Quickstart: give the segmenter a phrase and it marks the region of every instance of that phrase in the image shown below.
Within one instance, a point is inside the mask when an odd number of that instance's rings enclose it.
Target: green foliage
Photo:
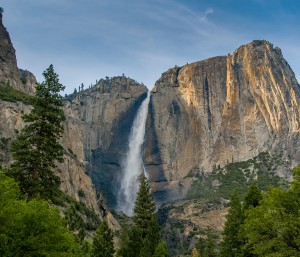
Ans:
[[[139,190],[135,204],[134,210],[134,214],[132,219],[134,223],[132,226],[125,226],[121,234],[121,240],[120,247],[118,252],[118,256],[129,257],[152,257],[158,244],[160,240],[160,230],[157,219],[156,212],[156,207],[152,195],[150,191],[150,187],[146,177],[143,176],[140,182]]]
[[[211,229],[208,229],[208,230],[206,234],[206,239],[202,238],[200,238],[196,246],[199,252],[199,256],[204,257],[215,257],[217,256],[216,249],[216,242],[215,242],[213,233]]]
[[[33,109],[30,114],[24,115],[23,118],[27,125],[21,131],[19,135],[12,145],[12,152],[14,161],[10,173],[16,180],[20,182],[20,186],[23,193],[27,194],[29,198],[39,195],[46,199],[51,198],[57,189],[59,182],[59,178],[53,174],[53,170],[56,166],[55,161],[63,162],[63,147],[60,145],[59,140],[63,132],[63,127],[62,122],[65,118],[62,108],[62,99],[59,92],[65,88],[59,83],[57,74],[55,73],[52,65],[43,73],[45,81],[37,86],[36,95],[33,99]]]
[[[19,199],[20,193],[18,186],[14,180],[5,176],[3,173],[0,173],[0,202],[1,206],[0,211],[0,256],[6,257],[13,256],[21,257],[26,256],[79,256],[80,251],[73,235],[66,229],[65,224],[58,211],[55,207],[51,207],[46,201],[35,199],[29,202]]]
[[[231,204],[230,208],[228,212],[227,218],[224,229],[223,234],[223,241],[220,246],[220,257],[234,257],[241,256],[242,251],[241,246],[242,248],[242,243],[240,239],[239,234],[240,228],[243,222],[243,216],[242,207],[239,199],[237,195],[238,194],[234,194],[231,199]]]
[[[192,250],[191,257],[200,257],[200,255],[197,250],[198,249],[194,248]]]
[[[247,193],[244,199],[243,206],[244,209],[248,209],[252,207],[256,207],[259,206],[260,200],[261,202],[262,196],[261,191],[259,189],[256,185],[252,184],[249,188]]]
[[[205,175],[196,169],[192,169],[189,176],[195,176],[197,177],[189,191],[187,198],[192,199],[205,199],[211,201],[216,201],[221,198],[229,199],[233,192],[233,190],[242,197],[244,197],[247,191],[247,189],[251,184],[256,183],[261,190],[266,190],[270,186],[283,187],[284,189],[287,185],[283,179],[276,176],[273,170],[280,166],[283,167],[290,165],[279,156],[272,156],[264,151],[256,157],[247,161],[236,162],[227,164],[224,168],[215,168],[211,174]]]
[[[113,233],[109,227],[106,221],[103,221],[97,229],[93,239],[93,244],[92,257],[113,257],[115,252],[114,248],[113,237]]]
[[[78,202],[74,199],[68,195],[60,191],[59,191],[51,201],[56,205],[61,206],[65,213],[65,218],[67,222],[68,228],[76,234],[77,234],[79,241],[82,241],[82,234],[81,234],[83,230],[95,231],[97,227],[100,222],[99,218],[95,212],[87,207],[83,202]]]
[[[75,208],[73,204],[69,207],[68,211],[65,212],[65,219],[66,219],[69,230],[78,232],[77,235],[79,241],[82,241],[84,238],[83,230],[84,226],[84,222],[82,218],[78,213]]]
[[[213,239],[210,237],[208,237],[207,240],[207,245],[202,255],[204,257],[216,257],[217,255],[215,249],[215,245]]]
[[[300,256],[300,167],[296,167],[293,171],[294,179],[289,189],[285,190],[278,188],[270,188],[267,192],[262,195],[257,186],[250,186],[244,201],[242,209],[237,198],[232,199],[232,205],[229,211],[223,234],[225,238],[221,244],[220,255],[221,256],[274,257]]]
[[[138,256],[139,254],[139,252],[141,240],[136,240],[136,243],[135,240],[135,236],[138,235],[134,226],[128,224],[124,224],[121,231],[120,238],[120,244],[119,248],[117,252],[117,256],[120,257],[127,257]]]
[[[155,214],[156,210],[156,206],[153,199],[152,195],[150,191],[150,186],[145,176],[143,176],[140,182],[139,191],[135,203],[133,220],[135,224],[136,225],[143,230],[143,236],[145,236],[145,232],[146,233],[153,216]]]
[[[13,102],[21,101],[22,102],[26,104],[32,104],[33,100],[33,97],[27,94],[13,88],[8,84],[9,85],[6,85],[2,83],[0,83],[0,99],[4,101]]]
[[[267,193],[264,194],[259,206],[248,211],[245,222],[243,226],[243,230],[246,240],[244,248],[248,249],[253,254],[256,256],[266,256],[264,257],[279,256],[285,257],[292,256],[299,256],[300,248],[300,191],[299,187],[300,183],[300,168],[298,167],[293,170],[294,174],[294,180],[289,190],[284,190],[277,188],[270,189]]]
[[[153,257],[167,257],[169,256],[167,250],[167,246],[165,241],[161,241],[156,247],[155,251],[153,255]]]
[[[18,186],[14,179],[7,177],[1,170],[0,172],[0,211],[12,200],[17,200],[20,195],[20,191]]]

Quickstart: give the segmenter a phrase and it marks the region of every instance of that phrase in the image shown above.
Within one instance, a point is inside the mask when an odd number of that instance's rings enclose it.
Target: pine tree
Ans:
[[[11,149],[14,161],[9,174],[19,181],[22,192],[26,194],[31,198],[39,194],[44,198],[50,198],[57,188],[60,182],[58,177],[54,175],[53,170],[56,166],[55,161],[63,162],[63,148],[59,142],[63,132],[63,127],[62,122],[65,119],[62,107],[62,98],[58,93],[65,88],[59,83],[58,76],[54,71],[53,67],[51,64],[48,69],[43,73],[45,81],[39,84],[36,89],[36,94],[33,100],[33,108],[30,114],[23,115],[23,120],[28,124],[21,130],[20,134],[13,143]]]
[[[153,197],[150,190],[150,186],[146,177],[144,176],[141,178],[139,190],[135,204],[133,220],[138,234],[140,235],[140,239],[142,240],[141,244],[140,255],[138,256],[144,257],[153,255],[156,247],[160,240],[160,230],[157,219],[156,212],[156,206],[154,202]]]
[[[155,215],[156,211],[156,206],[154,202],[153,197],[150,191],[150,186],[145,176],[144,175],[141,179],[136,201],[135,201],[133,220],[136,226],[137,226],[142,230],[143,234],[142,233],[143,239],[145,236],[148,228],[153,216]]]
[[[243,205],[243,209],[246,210],[252,207],[257,207],[262,198],[262,196],[261,192],[257,186],[253,184],[254,185],[250,185],[250,186],[244,200]]]
[[[220,246],[220,257],[232,257],[241,256],[241,251],[242,244],[240,240],[239,234],[240,230],[243,220],[243,216],[242,207],[239,199],[237,195],[238,194],[234,194],[231,199],[231,205],[227,216],[227,220],[225,223],[225,225],[223,233],[223,241]]]
[[[167,257],[169,256],[167,250],[167,246],[165,241],[161,241],[157,246],[155,250],[155,252],[153,256],[154,257]],[[195,257],[197,257],[196,255]]]
[[[257,255],[252,254],[252,252],[251,245],[246,245],[247,240],[244,229],[244,223],[248,213],[251,209],[256,207],[259,206],[260,202],[262,199],[262,195],[260,190],[256,185],[252,184],[249,188],[244,200],[243,203],[242,209],[243,213],[243,217],[242,224],[239,230],[239,240],[241,244],[242,250],[242,256],[247,257],[253,257]]]
[[[103,221],[97,229],[94,236],[93,241],[93,246],[92,257],[113,257],[115,252],[114,248],[113,239],[113,234],[112,230],[108,227],[107,221]]]
[[[118,256],[129,257],[152,257],[158,244],[160,240],[160,230],[157,219],[156,212],[156,206],[153,199],[147,179],[144,176],[141,178],[139,190],[135,204],[134,210],[134,214],[132,219],[134,224],[130,227],[125,228],[127,233],[121,232],[121,237],[120,248],[118,252]]]

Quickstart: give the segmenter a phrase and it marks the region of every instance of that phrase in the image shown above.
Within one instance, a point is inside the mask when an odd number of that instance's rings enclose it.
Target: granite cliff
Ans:
[[[83,167],[85,167],[92,179],[95,186],[104,196],[107,199],[109,206],[114,207],[116,203],[116,198],[118,193],[121,170],[122,159],[127,149],[127,143],[132,123],[138,107],[146,96],[148,90],[144,85],[140,84],[135,81],[124,76],[120,76],[109,79],[102,79],[95,85],[91,88],[80,92],[69,97],[65,102],[65,110],[66,118],[65,133],[63,139],[63,144],[67,150],[79,159]]]
[[[210,173],[214,167],[222,167],[228,163],[242,161],[250,159],[265,151],[282,154],[297,163],[299,162],[299,106],[300,88],[293,72],[283,57],[280,49],[265,41],[254,41],[237,49],[234,53],[221,57],[216,57],[179,67],[174,67],[163,74],[153,87],[147,127],[147,136],[145,146],[145,163],[158,198],[161,200],[184,197],[191,185],[191,179],[184,179],[193,170],[204,173]],[[289,174],[281,173],[279,175],[288,178]]]
[[[269,152],[288,160],[289,166],[286,170],[274,168],[274,173],[286,179],[290,178],[288,168],[298,163],[300,159],[299,144],[299,100],[300,94],[299,85],[293,72],[283,57],[280,49],[265,41],[254,41],[239,48],[232,54],[212,58],[180,67],[175,67],[162,74],[152,90],[146,127],[146,138],[144,146],[144,162],[150,178],[152,188],[158,202],[186,197],[195,180],[201,175],[210,174],[217,168],[221,170],[227,164],[251,159],[263,152]],[[122,170],[122,161],[127,150],[127,141],[137,109],[145,98],[148,90],[145,86],[124,76],[102,79],[93,87],[65,97],[64,108],[66,117],[65,132],[62,140],[65,150],[65,162],[59,165],[58,175],[62,178],[62,190],[73,196],[79,201],[83,201],[91,208],[100,213],[103,206],[97,199],[96,194],[101,192],[104,197],[100,197],[100,202],[107,202],[110,207],[115,207]],[[18,69],[14,49],[8,33],[2,23],[1,14],[0,31],[0,77],[1,87],[9,86],[28,94],[33,94],[37,79],[29,72]],[[30,105],[20,101],[11,102],[1,99],[0,104],[1,127],[0,131],[1,143],[0,156],[3,164],[9,163],[11,159],[8,149],[11,141],[23,126],[21,116],[30,110]],[[84,197],[78,193],[84,191]]]
[[[1,41],[0,48],[0,86],[10,86],[16,89],[28,94],[33,95],[35,91],[36,80],[33,74],[27,71],[21,70],[18,69],[16,56],[15,54],[15,50],[11,41],[9,34],[3,24],[2,19],[2,13],[0,13],[0,43]]]
[[[127,139],[136,110],[143,98],[146,97],[147,88],[131,79],[122,76],[109,79],[101,80],[93,87],[68,97],[64,102],[64,110],[66,118],[64,133],[62,139],[62,143],[64,147],[64,162],[58,165],[57,175],[61,178],[61,190],[73,197],[78,201],[84,202],[87,206],[94,210],[100,217],[106,216],[112,227],[118,229],[119,225],[113,217],[107,207],[107,199],[109,205],[113,206],[117,193],[118,180],[121,170],[121,161],[125,151]],[[0,150],[1,164],[5,166],[11,162],[11,155],[9,151],[10,145],[12,141],[17,135],[24,125],[22,114],[30,112],[31,106],[20,101],[12,102],[0,100],[0,138],[1,148]]]

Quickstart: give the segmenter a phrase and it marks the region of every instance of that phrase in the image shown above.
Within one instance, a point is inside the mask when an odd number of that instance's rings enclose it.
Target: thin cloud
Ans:
[[[296,7],[293,11],[293,15],[288,15],[292,12],[283,5],[273,6],[272,12],[268,13],[268,3],[262,5],[253,0],[249,3],[235,0],[231,0],[230,6],[226,5],[226,1],[213,0],[207,1],[198,1],[162,0],[131,0],[127,1],[119,0],[91,0],[87,1],[53,0],[46,1],[34,0],[23,1],[11,0],[2,4],[5,10],[4,21],[10,33],[15,46],[20,67],[30,70],[38,77],[51,62],[55,65],[62,81],[67,87],[67,91],[73,91],[74,85],[87,84],[101,77],[119,75],[123,73],[151,87],[160,76],[162,72],[175,65],[181,65],[210,57],[230,53],[238,47],[255,39],[260,39],[264,38],[281,47],[288,61],[294,69],[299,70],[299,35],[293,32],[297,30],[294,20]],[[264,23],[244,6],[266,8],[259,11],[264,13]],[[292,34],[294,38],[286,37],[288,33]],[[278,17],[274,20],[275,10]],[[290,46],[296,47],[293,51]]]
[[[200,20],[203,22],[207,22],[208,20],[208,16],[209,14],[213,14],[214,12],[215,11],[211,8],[207,9],[202,17],[200,17]]]

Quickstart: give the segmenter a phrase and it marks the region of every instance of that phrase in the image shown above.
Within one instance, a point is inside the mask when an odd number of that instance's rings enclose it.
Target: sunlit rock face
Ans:
[[[180,67],[175,67],[162,74],[152,91],[152,95],[147,126],[147,137],[145,151],[145,158],[146,166],[151,174],[152,185],[157,194],[158,199],[180,198],[184,195],[191,181],[182,179],[187,175],[192,168],[196,167],[205,172],[210,172],[214,166],[222,166],[230,162],[245,160],[252,158],[262,151],[279,151],[293,159],[296,164],[299,160],[298,140],[299,132],[299,98],[300,94],[299,85],[292,70],[283,57],[280,49],[265,41],[253,41],[252,43],[242,46],[230,55],[212,58]]]

